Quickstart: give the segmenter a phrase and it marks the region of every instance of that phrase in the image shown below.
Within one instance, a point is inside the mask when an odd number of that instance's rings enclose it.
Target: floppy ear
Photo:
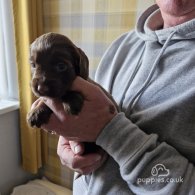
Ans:
[[[88,58],[84,52],[79,48],[77,48],[79,53],[79,59],[80,57],[79,64],[79,76],[80,76],[85,79],[87,79],[89,75],[89,62]]]

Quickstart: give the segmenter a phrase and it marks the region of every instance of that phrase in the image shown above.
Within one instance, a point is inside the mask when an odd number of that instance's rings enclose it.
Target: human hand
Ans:
[[[98,136],[102,130],[116,114],[117,110],[112,102],[100,88],[100,87],[85,80],[78,76],[74,81],[71,90],[80,92],[84,96],[84,101],[83,106],[81,112],[77,115],[68,115],[65,111],[62,103],[58,100],[50,98],[43,98],[44,102],[53,112],[47,124],[42,125],[42,128],[50,132],[53,131],[69,140],[83,142],[95,142]]]
[[[104,150],[100,148],[94,153],[83,154],[85,150],[84,145],[82,142],[69,141],[63,137],[61,135],[59,138],[57,150],[57,153],[60,158],[62,164],[75,171],[81,174],[85,175],[90,173],[96,170],[104,163],[107,158],[107,154]]]

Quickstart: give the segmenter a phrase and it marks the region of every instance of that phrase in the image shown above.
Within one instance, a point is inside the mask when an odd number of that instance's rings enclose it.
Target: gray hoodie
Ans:
[[[75,194],[81,194],[81,187],[85,192],[82,194],[95,195],[124,195],[128,194],[151,195],[195,195],[195,83],[195,19],[177,26],[165,29],[162,29],[163,23],[158,7],[154,5],[144,12],[137,24],[136,31],[132,31],[123,35],[119,38],[110,46],[102,59],[96,75],[96,81],[112,94],[120,107],[121,111],[102,131],[98,138],[96,143],[102,147],[110,156],[103,166],[89,176],[83,176],[74,184]]]

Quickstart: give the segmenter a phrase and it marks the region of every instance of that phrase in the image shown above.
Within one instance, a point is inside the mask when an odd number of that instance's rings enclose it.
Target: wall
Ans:
[[[22,171],[21,164],[20,143],[19,139],[20,135],[19,133],[18,114],[18,110],[17,110],[6,113],[0,115],[0,194],[2,195],[6,195],[10,194],[14,186],[21,184],[26,182],[33,177],[33,176],[23,170]]]

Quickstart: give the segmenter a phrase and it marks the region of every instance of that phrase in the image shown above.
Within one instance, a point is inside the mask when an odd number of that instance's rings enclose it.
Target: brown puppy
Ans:
[[[31,44],[30,51],[30,58],[31,70],[32,74],[31,87],[33,92],[37,97],[46,96],[61,99],[64,103],[64,107],[69,113],[73,114],[77,114],[81,110],[83,99],[81,95],[77,92],[69,91],[73,81],[77,75],[85,79],[89,78],[88,77],[88,58],[81,49],[76,47],[68,38],[63,35],[54,33],[48,33],[39,37]],[[33,110],[29,112],[27,116],[27,120],[28,124],[32,127],[40,127],[42,124],[47,123],[52,112],[51,110],[42,103],[37,106]]]
[[[88,70],[88,66],[89,62],[87,57],[83,51],[79,48],[74,45],[72,41],[65,36],[60,34],[54,33],[48,33],[39,37],[31,44],[30,51],[30,58],[31,70],[32,74],[31,87],[33,92],[37,97],[46,96],[60,99],[63,102],[65,110],[70,114],[78,114],[82,107],[83,102],[83,98],[81,94],[77,92],[70,90],[73,80],[78,76],[79,76],[94,83],[93,81],[88,78],[89,71]],[[44,103],[39,103],[39,105],[29,112],[27,116],[27,121],[30,126],[39,128],[42,124],[47,123],[52,112]],[[109,98],[116,104],[110,95],[102,88]],[[110,112],[114,112],[115,108],[111,106]]]
[[[67,111],[72,114],[77,114],[81,110],[83,98],[78,92],[69,91],[73,81],[77,75],[85,79],[89,78],[88,77],[88,59],[82,50],[76,47],[68,38],[63,35],[54,33],[48,33],[39,37],[31,44],[30,51],[30,58],[31,70],[32,74],[31,87],[33,92],[37,97],[46,96],[56,98],[58,98],[64,102],[64,106]],[[35,109],[28,113],[27,118],[28,124],[32,127],[39,127],[43,124],[48,122],[50,115],[52,111],[42,103],[42,104],[35,108]]]
[[[60,99],[63,102],[64,108],[68,114],[78,114],[82,107],[83,102],[83,98],[81,94],[77,92],[70,90],[73,80],[78,76],[95,83],[88,78],[89,71],[88,70],[88,59],[84,52],[79,48],[74,45],[66,36],[60,34],[54,33],[48,33],[39,37],[31,44],[30,51],[30,58],[31,70],[32,74],[31,87],[33,92],[37,97],[46,96]],[[28,124],[32,127],[41,127],[42,124],[46,124],[48,121],[52,112],[43,102],[39,102],[39,104],[35,106],[35,108],[30,111],[27,116],[27,120]],[[115,110],[114,106],[110,105],[110,112],[114,112]],[[111,98],[115,105],[116,105],[110,94],[109,94],[103,89],[109,98]]]

